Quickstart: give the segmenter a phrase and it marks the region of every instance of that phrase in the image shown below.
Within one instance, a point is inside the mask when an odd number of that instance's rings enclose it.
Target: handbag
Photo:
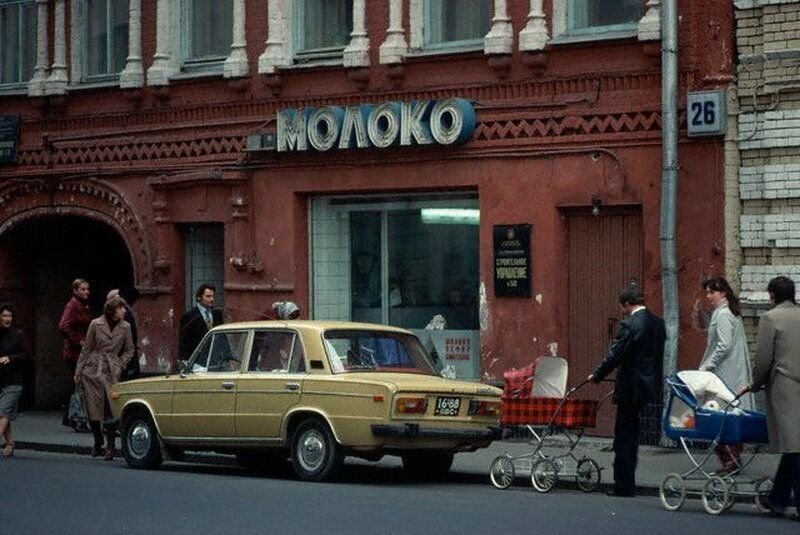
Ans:
[[[75,390],[70,397],[67,416],[68,425],[78,432],[84,431],[88,431],[88,420],[84,405],[82,391],[80,386],[76,386]]]

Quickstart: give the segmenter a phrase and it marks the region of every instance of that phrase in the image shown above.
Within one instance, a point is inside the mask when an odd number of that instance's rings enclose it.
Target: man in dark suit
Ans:
[[[663,357],[666,334],[663,320],[646,309],[641,291],[635,288],[627,288],[619,292],[619,307],[628,318],[620,323],[619,331],[602,361],[587,380],[599,382],[615,369],[619,368],[615,383],[614,400],[617,406],[614,445],[614,488],[609,494],[619,496],[635,496],[635,473],[638,455],[639,419],[642,408],[655,398],[657,382],[661,380],[656,375]]]
[[[208,284],[201,284],[196,291],[196,305],[186,312],[181,318],[179,336],[179,360],[188,360],[206,333],[212,328],[223,323],[222,311],[213,307],[215,299],[215,286]]]

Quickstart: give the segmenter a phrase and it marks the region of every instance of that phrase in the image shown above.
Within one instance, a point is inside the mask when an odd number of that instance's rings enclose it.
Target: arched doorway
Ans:
[[[73,389],[67,366],[61,360],[62,341],[57,326],[64,305],[71,295],[71,282],[78,277],[87,279],[91,286],[90,303],[94,317],[101,313],[106,294],[110,288],[128,288],[134,286],[134,270],[130,253],[123,239],[114,228],[102,222],[79,216],[46,215],[24,220],[0,235],[0,299],[12,301],[17,311],[15,322],[24,329],[33,350],[33,369],[26,375],[28,383],[24,391],[23,407],[58,408],[64,403]]]

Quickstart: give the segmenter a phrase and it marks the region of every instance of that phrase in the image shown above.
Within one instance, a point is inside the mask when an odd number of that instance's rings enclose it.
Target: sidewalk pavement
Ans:
[[[62,413],[53,411],[29,411],[20,413],[12,425],[17,448],[64,453],[88,454],[92,445],[92,436],[88,433],[78,433],[61,424]],[[640,446],[637,472],[637,484],[641,494],[655,495],[663,477],[670,473],[684,473],[693,465],[681,447]],[[451,472],[473,478],[485,475],[487,486],[489,469],[494,458],[505,453],[515,456],[523,456],[532,452],[536,447],[525,441],[514,439],[493,442],[489,447],[474,452],[456,454]],[[613,455],[611,438],[583,437],[575,451],[579,458],[586,456],[595,460],[602,469],[602,483],[605,488],[613,481]],[[746,475],[753,479],[773,476],[779,460],[779,455],[762,453],[756,457],[746,470]],[[562,443],[563,435],[556,435],[546,442],[548,456],[563,454],[566,450]],[[530,463],[522,460],[515,463],[518,473],[517,485],[529,485]],[[400,466],[399,457],[387,456],[377,464],[383,466]],[[709,470],[717,469],[718,462],[713,454],[707,466]],[[701,449],[694,453],[702,458],[707,450]]]

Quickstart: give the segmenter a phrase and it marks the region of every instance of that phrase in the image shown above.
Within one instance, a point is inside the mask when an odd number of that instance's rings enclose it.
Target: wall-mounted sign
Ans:
[[[689,92],[687,96],[687,130],[689,136],[718,135],[724,134],[726,129],[726,93],[722,91],[704,91],[700,92]]]
[[[517,225],[495,225],[493,231],[494,257],[494,279],[495,295],[499,297],[531,297],[531,275],[530,244],[531,224],[519,224]]]
[[[17,162],[17,147],[19,132],[19,115],[0,115],[0,164]]]
[[[474,108],[469,101],[457,97],[437,101],[389,102],[378,105],[367,104],[347,107],[330,106],[314,109],[288,109],[277,111],[277,148],[279,152],[304,151],[310,148],[320,151],[340,149],[420,145],[436,144],[445,145],[455,145],[469,140],[475,127],[476,119]]]

